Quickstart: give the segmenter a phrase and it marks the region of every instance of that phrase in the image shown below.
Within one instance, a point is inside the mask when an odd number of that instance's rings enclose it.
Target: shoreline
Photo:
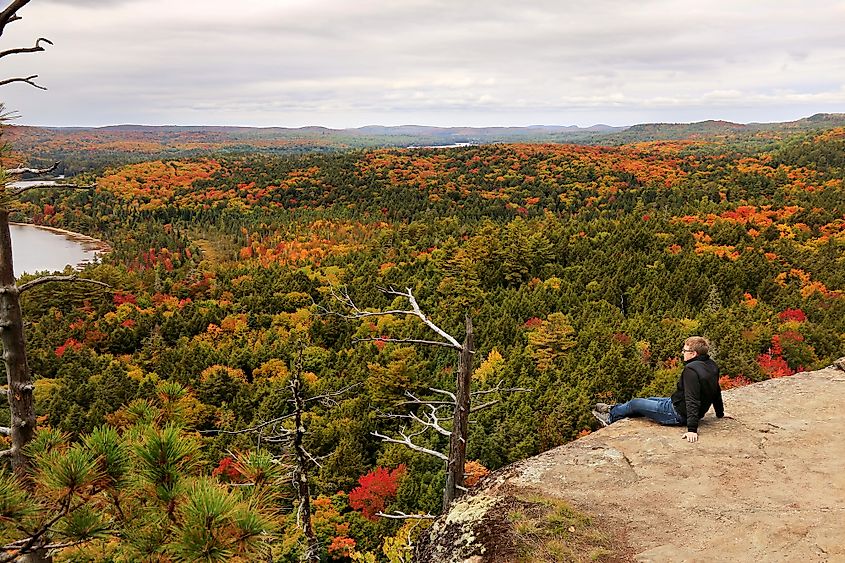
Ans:
[[[32,223],[10,222],[9,225],[31,227],[48,231],[65,236],[68,239],[81,244],[85,250],[93,251],[99,254],[103,254],[111,252],[112,248],[110,244],[105,241],[98,239],[79,233],[60,228],[42,225],[37,225]]]

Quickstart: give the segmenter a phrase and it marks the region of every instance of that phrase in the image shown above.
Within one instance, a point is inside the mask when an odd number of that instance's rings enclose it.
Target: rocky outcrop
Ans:
[[[506,513],[514,498],[559,499],[592,517],[592,522],[613,535],[610,551],[598,552],[597,560],[663,563],[763,561],[845,562],[845,371],[833,367],[768,381],[724,392],[726,417],[718,420],[710,413],[701,422],[698,442],[692,445],[681,438],[684,428],[660,426],[642,419],[624,420],[568,444],[495,472],[470,494],[454,504],[449,514],[437,521],[418,551],[418,560],[434,562],[552,560],[530,552],[531,542],[519,544],[516,527]]]

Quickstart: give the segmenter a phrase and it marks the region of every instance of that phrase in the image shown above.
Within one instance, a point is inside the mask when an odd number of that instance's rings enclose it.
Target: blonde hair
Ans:
[[[706,338],[699,336],[691,336],[684,341],[684,345],[692,350],[696,352],[697,355],[705,355],[709,354],[710,348],[710,342]]]

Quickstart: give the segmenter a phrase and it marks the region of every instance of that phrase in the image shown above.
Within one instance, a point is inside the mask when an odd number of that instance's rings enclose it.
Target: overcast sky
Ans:
[[[738,122],[791,120],[820,112],[845,112],[845,0],[525,0],[100,0],[35,0],[18,13],[25,19],[9,24],[0,41],[1,49],[32,45],[40,35],[56,43],[45,52],[0,58],[3,77],[38,74],[46,93],[18,83],[0,88],[0,100],[22,115],[18,123],[45,125],[170,124],[355,127],[370,124],[417,124],[447,126],[628,124],[657,121],[684,122],[719,118]]]

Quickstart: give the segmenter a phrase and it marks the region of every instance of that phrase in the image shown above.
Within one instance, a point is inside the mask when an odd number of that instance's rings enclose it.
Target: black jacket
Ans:
[[[676,391],[672,394],[671,399],[676,412],[686,421],[688,432],[698,432],[699,419],[703,417],[712,405],[715,411],[716,416],[720,418],[724,416],[724,410],[719,381],[719,368],[713,360],[707,355],[698,355],[687,362],[678,382]]]

